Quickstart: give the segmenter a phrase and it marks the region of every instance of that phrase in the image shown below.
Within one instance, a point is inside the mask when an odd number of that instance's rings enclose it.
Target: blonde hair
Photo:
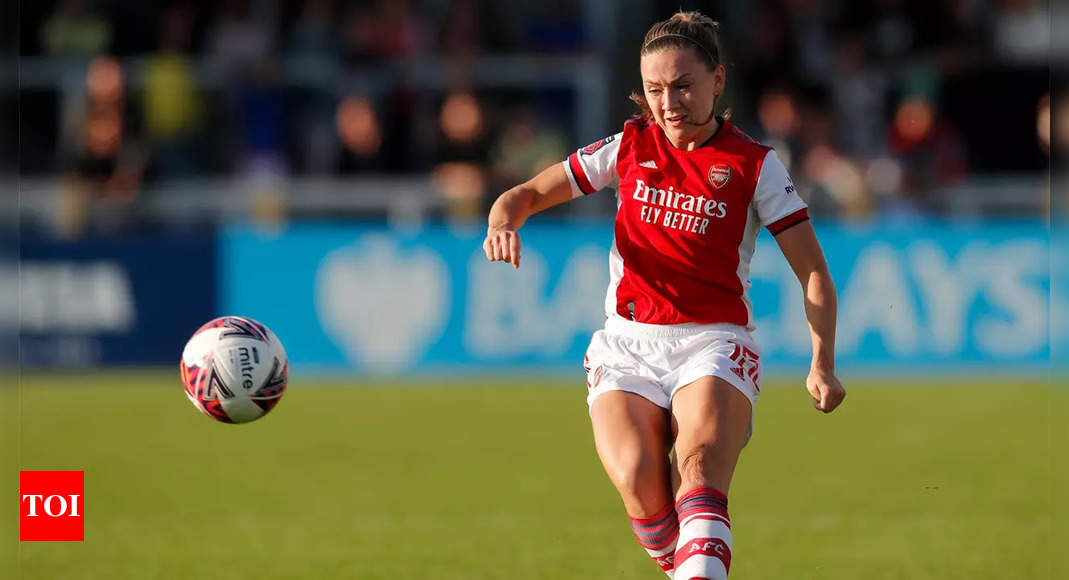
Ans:
[[[668,19],[654,24],[645,35],[639,57],[663,50],[692,48],[710,71],[714,71],[721,63],[719,39],[719,23],[698,11],[678,12]],[[638,117],[644,119],[652,118],[652,112],[643,93],[635,91],[629,97],[638,107]],[[730,118],[730,109],[720,116]],[[716,109],[718,98],[714,102],[714,112]]]

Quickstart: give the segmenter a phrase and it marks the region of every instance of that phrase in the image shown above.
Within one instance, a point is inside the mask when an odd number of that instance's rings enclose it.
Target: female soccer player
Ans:
[[[748,137],[715,111],[725,85],[725,69],[719,61],[718,24],[698,12],[685,12],[651,27],[639,53],[644,95],[632,95],[643,114],[625,123],[623,131],[571,154],[568,159],[501,195],[492,206],[484,249],[488,259],[520,266],[521,244],[517,231],[532,214],[611,185],[619,192],[604,329],[595,332],[587,352],[588,401],[597,453],[622,499],[638,541],[669,576],[679,580],[726,579],[731,561],[731,538],[726,499],[738,456],[750,436],[753,407],[760,389],[760,350],[752,339],[753,317],[747,294],[749,265],[760,226],[770,230],[802,285],[814,354],[806,385],[818,410],[831,413],[846,395],[834,372],[836,293],[804,204],[774,151]]]

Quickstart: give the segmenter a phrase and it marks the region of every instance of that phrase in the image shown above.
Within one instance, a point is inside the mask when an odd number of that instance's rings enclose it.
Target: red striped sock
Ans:
[[[654,515],[648,518],[630,518],[633,531],[640,545],[642,545],[653,560],[669,577],[673,579],[673,563],[677,539],[679,535],[679,523],[674,506],[670,503]]]
[[[679,521],[679,538],[674,560],[677,577],[681,580],[726,580],[730,567],[732,542],[726,496],[710,486],[692,490],[680,498],[676,504]]]

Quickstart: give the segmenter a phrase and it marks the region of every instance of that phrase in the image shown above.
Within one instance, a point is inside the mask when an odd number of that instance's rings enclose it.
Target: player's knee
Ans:
[[[614,485],[621,496],[626,500],[635,498],[639,496],[638,489],[639,487],[637,474],[634,470],[624,469],[616,469],[609,474]]]
[[[720,463],[718,459],[721,450],[717,444],[712,442],[705,442],[683,449],[676,448],[679,474],[683,482],[698,485],[703,485],[713,480],[720,480],[718,472]]]
[[[615,486],[622,495],[633,496],[640,496],[645,482],[648,478],[644,476],[638,464],[623,466],[619,466],[611,471],[610,476]]]
[[[660,496],[667,487],[667,464],[658,466],[652,465],[648,462],[636,461],[613,466],[609,473],[610,478],[625,502],[634,502],[643,504],[654,495]]]

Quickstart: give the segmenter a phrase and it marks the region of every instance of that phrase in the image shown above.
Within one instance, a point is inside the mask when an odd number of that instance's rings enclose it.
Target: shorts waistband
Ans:
[[[607,318],[604,329],[607,333],[640,338],[664,338],[693,336],[704,332],[717,331],[748,335],[748,331],[745,327],[729,323],[717,323],[709,324],[687,323],[668,325],[649,324],[632,321],[617,316]]]

